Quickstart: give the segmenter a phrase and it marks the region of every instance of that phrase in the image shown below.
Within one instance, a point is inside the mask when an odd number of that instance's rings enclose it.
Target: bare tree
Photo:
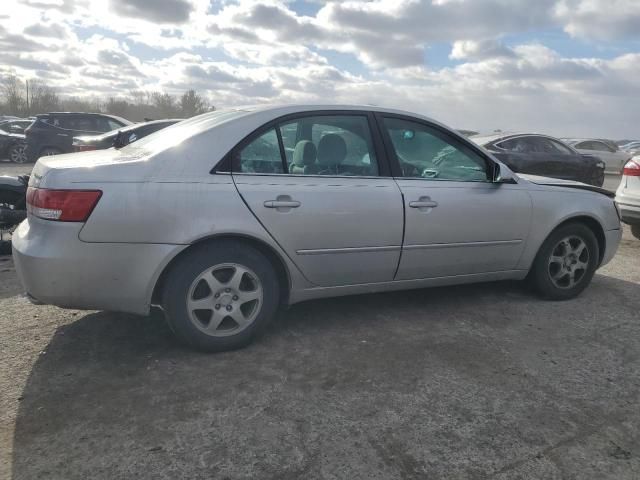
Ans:
[[[59,110],[91,112],[103,112],[121,116],[133,121],[142,121],[146,119],[156,119],[194,116],[214,109],[202,96],[192,89],[179,96],[173,96],[168,93],[159,91],[154,92],[139,90],[125,92],[120,96],[116,96],[105,99],[97,96],[89,97],[68,97],[59,95],[53,88],[39,79],[23,81],[13,74],[0,79],[0,113],[10,115],[23,116],[34,115]]]
[[[23,114],[26,106],[26,100],[23,83],[19,80],[17,76],[11,74],[2,80],[1,86],[1,90],[4,106],[5,114],[19,116]]]
[[[26,116],[44,112],[56,111],[60,109],[60,100],[54,89],[37,80],[33,80],[28,82],[28,100],[26,112]]]
[[[190,89],[183,94],[180,100],[180,109],[183,117],[187,118],[204,113],[210,110],[208,102],[193,89]]]
[[[176,103],[174,98],[170,94],[166,93],[154,92],[152,95],[153,104],[157,110],[159,115],[166,118],[171,117],[175,115],[176,107]]]

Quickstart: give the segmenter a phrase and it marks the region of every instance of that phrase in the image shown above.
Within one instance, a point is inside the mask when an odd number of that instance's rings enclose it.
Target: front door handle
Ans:
[[[431,200],[431,198],[427,196],[421,196],[418,201],[409,202],[410,208],[416,208],[423,212],[429,212],[433,208],[438,207],[438,202]]]
[[[286,212],[293,208],[297,208],[301,206],[301,202],[294,200],[288,195],[280,195],[274,200],[269,200],[264,202],[264,207],[269,208],[274,208],[280,211]]]

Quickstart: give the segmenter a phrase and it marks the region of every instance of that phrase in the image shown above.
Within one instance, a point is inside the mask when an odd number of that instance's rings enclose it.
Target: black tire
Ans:
[[[9,159],[14,163],[22,164],[27,162],[27,158],[24,150],[26,145],[22,144],[15,144],[10,148],[8,153],[9,155]]]
[[[592,230],[583,224],[579,223],[571,223],[560,227],[553,231],[542,245],[535,259],[529,276],[529,280],[542,297],[551,300],[568,300],[576,297],[587,287],[592,279],[599,264],[599,246],[596,238]],[[571,272],[561,278],[562,282],[566,282],[567,286],[558,286],[559,280],[552,279],[552,272],[557,275],[562,273],[558,263],[550,264],[552,256],[558,258],[560,251],[556,248],[562,248],[559,243],[567,238],[581,240],[586,247],[588,258],[583,255],[576,261],[584,262],[587,266],[583,269],[576,269],[574,265],[563,265],[561,269],[572,268],[575,281],[575,285],[571,285]]]
[[[636,225],[631,225],[631,232],[634,237],[640,240],[640,224],[634,224]]]
[[[162,303],[168,323],[180,341],[195,349],[208,352],[215,352],[231,350],[246,346],[258,336],[273,318],[279,306],[280,288],[278,277],[273,265],[266,257],[253,247],[235,241],[221,240],[192,249],[171,268],[163,285]],[[252,271],[259,281],[263,294],[253,321],[237,333],[224,336],[209,335],[196,326],[187,306],[187,299],[197,278],[207,270],[214,266],[236,264]]]
[[[0,191],[0,209],[8,209],[15,210],[20,208],[24,209],[24,196],[16,192],[6,190]],[[3,245],[0,249],[0,255],[11,254],[11,243],[9,238],[19,223],[13,223],[10,222],[6,223],[0,223],[0,242],[3,242]]]

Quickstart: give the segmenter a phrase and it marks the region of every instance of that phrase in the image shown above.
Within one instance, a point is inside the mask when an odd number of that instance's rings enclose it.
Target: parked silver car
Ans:
[[[578,152],[588,154],[594,155],[601,159],[605,164],[605,173],[611,175],[621,175],[623,169],[625,164],[632,156],[629,152],[621,149],[613,142],[599,139],[562,139],[568,144],[575,148]]]
[[[621,238],[619,217],[613,201],[602,189],[575,182],[515,174],[480,147],[440,123],[415,114],[372,107],[342,106],[281,106],[216,111],[176,124],[119,150],[113,149],[41,158],[34,167],[28,194],[28,219],[19,226],[13,238],[15,266],[27,292],[37,300],[63,307],[110,310],[146,314],[152,305],[161,305],[176,335],[195,348],[212,351],[243,346],[265,327],[280,305],[323,297],[485,281],[529,278],[541,294],[554,300],[576,297],[588,284],[597,268],[612,259]]]

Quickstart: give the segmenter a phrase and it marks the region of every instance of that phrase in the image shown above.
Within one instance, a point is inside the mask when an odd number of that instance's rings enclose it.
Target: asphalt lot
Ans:
[[[280,314],[262,339],[244,350],[216,355],[197,354],[177,345],[159,314],[143,317],[102,312],[82,312],[29,304],[22,296],[10,258],[0,260],[0,478],[27,479],[207,478],[234,479],[494,478],[611,479],[640,478],[640,242],[625,231],[623,243],[612,263],[600,270],[591,287],[578,299],[562,303],[540,301],[520,283],[509,282],[331,299],[300,304]]]

